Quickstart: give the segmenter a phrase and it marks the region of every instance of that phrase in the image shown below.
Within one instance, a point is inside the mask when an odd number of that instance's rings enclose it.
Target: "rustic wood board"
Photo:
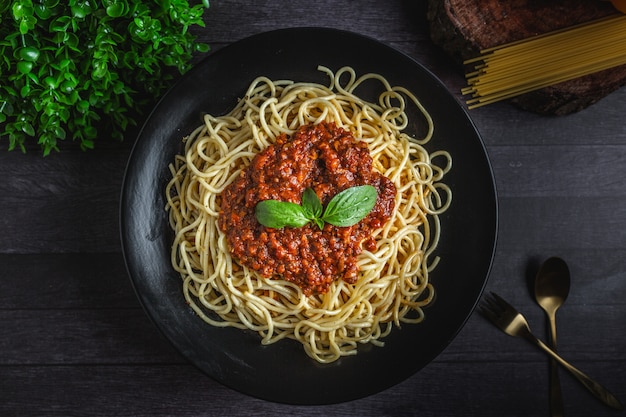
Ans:
[[[481,49],[493,47],[585,23],[615,14],[616,10],[610,2],[583,0],[551,0],[547,1],[529,0],[502,1],[492,0],[429,0],[428,13],[431,36],[434,42],[441,47],[460,65],[465,60],[479,55]],[[563,115],[579,111],[591,105],[626,84],[626,64],[551,86],[540,90],[522,95],[511,100],[521,108],[543,114]]]

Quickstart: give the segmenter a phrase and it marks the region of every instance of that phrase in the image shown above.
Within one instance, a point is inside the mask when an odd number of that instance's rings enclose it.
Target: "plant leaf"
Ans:
[[[301,227],[307,224],[310,220],[301,206],[295,203],[273,200],[265,200],[258,203],[255,208],[255,214],[258,222],[267,227],[279,229],[285,227]]]
[[[346,227],[354,225],[368,215],[375,205],[377,197],[376,188],[370,185],[365,185],[348,188],[333,197],[322,214],[323,206],[313,189],[307,188],[303,193],[301,206],[295,203],[273,200],[260,201],[255,208],[255,214],[258,221],[263,225],[270,228],[301,227],[312,221],[322,230],[326,222],[339,227]]]
[[[302,201],[301,205],[310,219],[314,219],[318,218],[322,215],[323,209],[322,203],[319,198],[315,192],[312,188],[307,188],[304,192],[302,197]]]
[[[320,230],[323,230],[325,224],[323,220],[320,218],[314,218],[312,221],[317,225]]]
[[[376,188],[370,185],[362,185],[349,188],[335,195],[328,204],[322,218],[322,220],[335,226],[342,227],[352,226],[364,218],[372,210],[375,205],[377,197],[377,193]]]

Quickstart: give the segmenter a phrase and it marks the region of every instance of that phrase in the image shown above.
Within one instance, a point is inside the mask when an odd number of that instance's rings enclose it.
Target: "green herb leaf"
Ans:
[[[19,50],[19,55],[22,60],[27,61],[34,62],[38,59],[40,55],[40,51],[37,48],[33,47],[24,47]]]
[[[265,200],[258,203],[255,208],[255,214],[259,222],[263,225],[267,227],[279,229],[285,227],[301,227],[309,223],[310,219],[301,206],[295,203],[273,200]]]
[[[318,218],[322,215],[323,209],[322,203],[315,192],[312,188],[307,188],[304,192],[302,198],[302,207],[309,219],[314,220],[312,219]]]
[[[363,185],[349,188],[337,194],[330,200],[322,217],[322,220],[336,226],[343,227],[351,226],[357,223],[361,220],[372,210],[376,203],[377,193],[375,187],[368,185]]]
[[[370,213],[375,205],[377,197],[376,188],[370,185],[362,185],[349,188],[335,195],[324,210],[321,202],[312,188],[307,188],[303,193],[301,206],[295,203],[272,200],[266,200],[259,202],[255,208],[255,214],[259,223],[269,228],[301,227],[312,221],[322,230],[326,222],[338,227],[344,227],[351,226],[357,223]]]

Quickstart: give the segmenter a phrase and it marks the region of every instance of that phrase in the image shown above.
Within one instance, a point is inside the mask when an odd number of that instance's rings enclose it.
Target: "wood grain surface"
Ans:
[[[411,378],[379,394],[347,403],[325,406],[291,406],[258,400],[223,386],[198,371],[173,349],[143,312],[127,276],[119,239],[119,201],[125,166],[132,147],[132,139],[118,144],[99,137],[96,150],[85,153],[70,145],[43,159],[34,147],[26,154],[6,151],[6,140],[0,140],[0,414],[4,416],[492,416],[548,416],[548,358],[526,342],[506,336],[475,313],[441,356]],[[484,139],[498,187],[500,217],[498,247],[486,290],[498,292],[526,314],[533,329],[545,340],[545,317],[530,295],[529,280],[543,259],[558,255],[568,262],[573,280],[570,296],[558,314],[559,348],[565,358],[611,390],[624,403],[626,399],[626,178],[626,90],[622,88],[584,111],[560,117],[539,116],[501,102],[469,113]],[[215,0],[205,14],[206,28],[196,32],[201,40],[209,43],[214,51],[249,35],[283,27],[314,26],[348,29],[378,39],[408,54],[438,76],[460,102],[464,76],[452,59],[430,40],[425,2],[354,0],[287,1]],[[566,416],[610,416],[625,415],[604,407],[565,372],[561,372]]]

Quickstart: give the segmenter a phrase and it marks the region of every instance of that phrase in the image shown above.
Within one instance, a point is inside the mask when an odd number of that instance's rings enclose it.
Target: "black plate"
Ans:
[[[404,380],[432,361],[452,340],[471,314],[487,280],[494,252],[497,229],[497,202],[492,172],[484,146],[475,127],[463,109],[440,81],[411,58],[374,40],[353,33],[331,29],[299,28],[273,31],[244,39],[214,53],[191,70],[161,100],[142,129],[128,163],[121,199],[121,230],[124,253],[129,274],[140,301],[155,324],[182,354],[212,378],[240,392],[271,401],[296,404],[326,404],[352,400],[382,391]],[[426,312],[426,320],[418,325],[406,325],[392,332],[383,348],[364,346],[356,356],[347,357],[328,365],[320,365],[308,358],[298,343],[286,340],[264,348],[256,334],[235,329],[214,328],[200,320],[185,303],[181,289],[181,280],[170,264],[171,233],[165,211],[164,188],[169,179],[168,165],[181,150],[181,139],[201,123],[201,113],[222,114],[231,109],[253,79],[261,74],[272,78],[327,83],[327,76],[317,70],[318,63],[334,70],[349,64],[359,73],[376,72],[384,75],[394,85],[401,85],[416,93],[433,117],[436,129],[428,150],[446,149],[453,157],[453,169],[444,180],[453,189],[453,205],[442,217],[443,232],[437,254],[443,258],[431,277],[438,293],[435,302]]]

